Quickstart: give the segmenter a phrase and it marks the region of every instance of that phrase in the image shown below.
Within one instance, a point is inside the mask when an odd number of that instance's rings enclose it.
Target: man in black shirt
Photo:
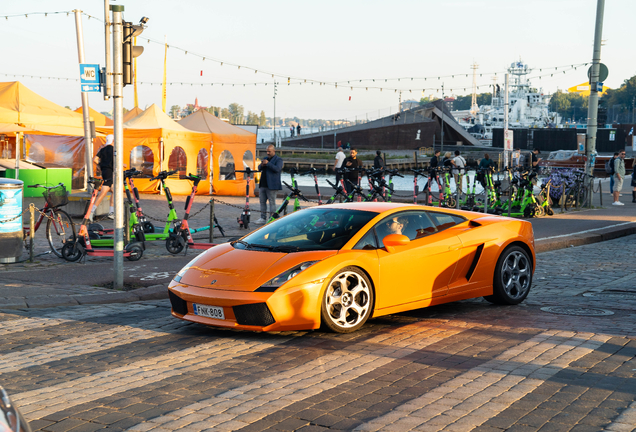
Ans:
[[[426,182],[422,190],[426,190],[428,186],[429,178],[433,178],[432,169],[437,168],[439,165],[439,160],[440,152],[439,150],[435,150],[434,155],[430,160],[429,162],[429,166],[431,170],[431,173]]]
[[[383,168],[384,166],[384,161],[381,155],[381,151],[377,150],[379,151],[376,151],[376,156],[374,159],[374,166],[373,164],[374,169]]]
[[[346,192],[349,193],[353,190],[353,186],[347,181],[347,179],[356,185],[358,182],[358,176],[359,174],[357,170],[361,165],[359,159],[357,159],[357,149],[350,149],[350,156],[346,158],[344,164],[346,168],[354,170],[355,171],[346,172],[344,175]]]
[[[90,219],[92,222],[97,208],[108,192],[111,192],[108,218],[114,219],[114,200],[112,188],[113,184],[113,169],[114,165],[113,160],[113,148],[114,136],[109,134],[106,138],[106,145],[100,149],[95,157],[94,156],[93,162],[98,165],[102,174],[103,181],[100,193],[97,198],[91,210]]]
[[[538,157],[539,153],[540,155],[540,150],[535,148],[532,152],[532,168],[534,171],[538,171],[539,169],[538,163],[543,159]]]

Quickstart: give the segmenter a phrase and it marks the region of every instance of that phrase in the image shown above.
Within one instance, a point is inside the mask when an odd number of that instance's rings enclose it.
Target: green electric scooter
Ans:
[[[175,225],[180,221],[178,217],[172,201],[172,197],[169,189],[165,184],[165,178],[178,172],[176,171],[162,171],[157,176],[152,178],[152,180],[160,180],[165,193],[169,208],[169,213],[163,231],[157,232],[153,224],[149,221],[143,213],[140,203],[138,189],[135,187],[133,177],[143,173],[133,168],[124,172],[124,177],[125,181],[124,185],[129,211],[129,222],[130,228],[140,223],[143,227],[146,241],[163,240],[165,241],[169,236]],[[100,223],[93,223],[88,226],[89,235],[92,235],[92,244],[96,247],[108,247],[112,246],[112,236],[114,231],[111,229],[105,229]]]

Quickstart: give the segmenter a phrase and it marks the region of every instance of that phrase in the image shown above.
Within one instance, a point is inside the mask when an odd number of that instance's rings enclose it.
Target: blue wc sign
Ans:
[[[97,64],[80,64],[80,70],[81,92],[97,92],[101,91],[101,84],[100,66]]]

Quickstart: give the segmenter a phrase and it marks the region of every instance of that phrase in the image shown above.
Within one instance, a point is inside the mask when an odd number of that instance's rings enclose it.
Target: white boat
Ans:
[[[512,63],[508,69],[509,77],[509,115],[508,122],[509,128],[534,128],[559,127],[561,123],[561,117],[556,113],[549,110],[550,95],[544,93],[542,89],[533,88],[527,77],[533,70],[520,61]],[[484,105],[469,111],[456,111],[452,112],[457,121],[483,144],[487,145],[492,143],[492,128],[504,128],[504,85],[495,84],[493,88],[492,105]]]

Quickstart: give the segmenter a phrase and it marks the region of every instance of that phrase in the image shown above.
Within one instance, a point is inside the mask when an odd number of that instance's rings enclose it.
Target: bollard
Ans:
[[[600,178],[599,180],[599,188],[600,204],[601,208],[603,206],[603,202],[602,185]]]
[[[29,260],[32,264],[33,261],[34,253],[34,244],[35,222],[35,217],[34,213],[35,211],[35,207],[33,203],[31,203],[29,207],[30,216],[29,249]]]
[[[210,230],[209,228],[209,242],[212,243],[214,242],[214,232],[213,234],[214,226],[214,199],[210,199],[209,204],[210,208],[209,221]]]
[[[565,196],[565,183],[562,183],[561,203],[561,213],[564,213],[565,210],[564,209],[566,197]]]

